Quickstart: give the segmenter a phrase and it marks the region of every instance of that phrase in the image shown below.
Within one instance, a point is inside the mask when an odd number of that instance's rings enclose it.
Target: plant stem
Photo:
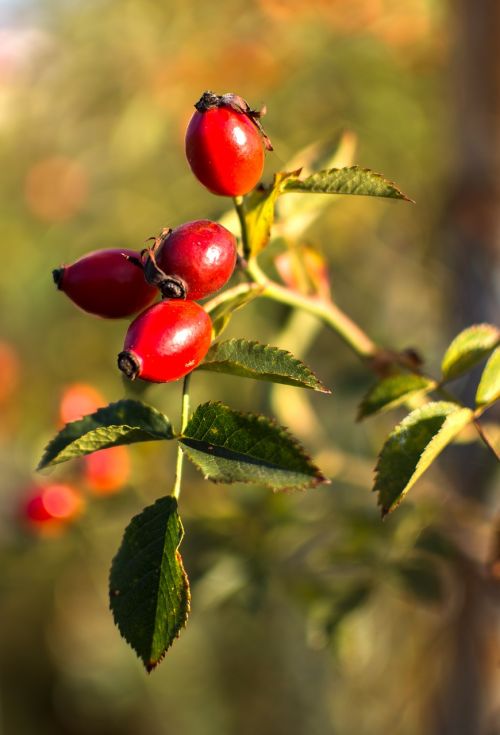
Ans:
[[[483,442],[493,455],[497,461],[500,461],[500,457],[497,451],[484,431],[483,427],[480,424],[475,418],[473,423],[479,435]]]
[[[261,295],[271,299],[306,311],[318,317],[335,331],[351,348],[362,359],[373,359],[381,350],[371,338],[334,303],[326,300],[304,295],[280,285],[268,278],[253,258],[248,265],[248,272],[257,284],[261,285],[262,289]]]
[[[189,408],[190,404],[189,391],[189,385],[191,376],[191,372],[185,376],[183,384],[181,419],[181,426],[180,433],[183,433],[187,425],[189,418]],[[180,494],[181,488],[184,455],[179,443],[177,450],[177,455],[175,481],[171,495],[178,500]]]
[[[242,243],[243,257],[246,261],[250,255],[250,245],[248,239],[248,233],[246,225],[244,205],[244,196],[235,196],[233,200],[240,224]]]
[[[258,284],[250,282],[246,282],[226,290],[203,305],[205,310],[209,313],[215,310],[218,306],[234,299],[241,295],[254,291],[257,295],[262,293],[263,288]]]

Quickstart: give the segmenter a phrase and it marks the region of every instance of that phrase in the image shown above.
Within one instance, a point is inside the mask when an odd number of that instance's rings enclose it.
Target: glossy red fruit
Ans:
[[[194,301],[174,300],[167,300],[149,307],[132,322],[125,337],[124,350],[118,355],[118,367],[131,379],[138,377],[144,380],[154,382],[167,382],[179,379],[194,369],[201,362],[209,348],[211,340],[211,319],[201,306]]]
[[[232,94],[216,95],[210,92],[205,92],[195,106],[196,110],[189,123],[186,134],[186,155],[192,171],[202,184],[213,193],[228,196],[244,195],[256,186],[262,175],[264,163],[264,147],[272,151],[272,146],[259,121],[260,117],[263,113],[251,109],[241,97]]]
[[[54,270],[53,275],[56,285],[78,306],[86,312],[105,318],[117,318],[128,317],[148,306],[156,296],[156,289],[146,282],[140,264],[140,254],[130,249],[106,249],[89,253],[70,265]]]
[[[236,262],[237,253],[235,237],[223,225],[207,220],[200,220],[186,223],[172,230],[166,230],[150,250],[145,262],[144,271],[147,279],[159,287],[164,297],[171,298],[185,298],[195,300],[203,298],[222,288],[232,275]]]

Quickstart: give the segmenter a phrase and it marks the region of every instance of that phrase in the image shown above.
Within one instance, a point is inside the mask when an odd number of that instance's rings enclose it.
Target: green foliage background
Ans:
[[[449,22],[447,6],[439,0],[330,2],[224,0],[216,5],[195,0],[106,0],[77,3],[54,1],[7,5],[0,30],[4,50],[0,55],[1,336],[20,356],[20,381],[0,406],[2,621],[0,632],[0,719],[6,734],[200,735],[225,734],[366,735],[427,733],[434,701],[447,679],[453,650],[448,633],[464,589],[447,529],[465,509],[451,498],[449,482],[437,467],[396,514],[382,525],[371,487],[376,453],[394,423],[394,414],[355,425],[357,404],[373,380],[332,333],[276,304],[255,302],[235,316],[226,334],[275,344],[301,355],[326,385],[335,389],[332,397],[206,372],[197,373],[192,382],[193,405],[219,399],[238,409],[277,415],[306,445],[333,482],[303,494],[273,495],[263,488],[210,486],[189,466],[180,503],[185,530],[182,555],[192,583],[193,607],[189,627],[149,679],[114,627],[107,606],[107,571],[129,517],[171,487],[175,449],[153,443],[132,447],[132,486],[119,496],[91,501],[84,519],[64,537],[40,541],[23,535],[15,522],[18,502],[34,479],[32,471],[54,429],[61,390],[72,381],[93,383],[111,401],[122,399],[125,390],[115,365],[127,323],[100,321],[80,313],[52,287],[50,269],[99,247],[140,247],[146,237],[190,219],[220,217],[230,202],[205,192],[190,173],[183,154],[183,133],[194,103],[205,89],[237,92],[256,107],[267,103],[266,129],[276,149],[267,159],[267,178],[313,140],[330,140],[346,127],[359,138],[355,162],[388,175],[418,202],[414,207],[354,197],[332,205],[308,231],[305,240],[321,247],[330,264],[335,298],[377,340],[397,348],[420,347],[435,370],[449,339],[447,293],[453,278],[438,230],[453,167],[452,111],[448,100]],[[152,387],[146,399],[178,420],[180,385]],[[482,510],[467,505],[472,534],[482,537]],[[66,183],[54,181],[53,157],[62,157]],[[71,479],[71,468],[52,469],[49,477]]]

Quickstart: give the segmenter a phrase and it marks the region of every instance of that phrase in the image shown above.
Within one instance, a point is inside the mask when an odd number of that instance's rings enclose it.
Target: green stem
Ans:
[[[372,359],[381,351],[374,341],[333,302],[301,294],[278,284],[267,277],[260,268],[254,258],[248,265],[248,272],[257,284],[262,287],[261,295],[296,308],[300,308],[318,317],[335,331],[351,348],[362,359]]]
[[[256,294],[260,294],[263,290],[261,286],[255,283],[245,282],[229,289],[219,294],[203,305],[205,310],[209,313],[213,312],[218,306],[234,299],[241,295],[254,291]]]
[[[191,372],[185,376],[183,384],[181,419],[181,426],[180,433],[183,433],[187,425],[189,418],[189,406],[190,408],[189,387]],[[180,445],[179,443],[177,450],[177,455],[175,481],[171,495],[178,500],[180,494],[183,469],[183,462],[184,456]]]
[[[250,246],[248,238],[248,233],[246,225],[245,213],[244,204],[244,200],[243,196],[235,196],[233,200],[237,214],[239,219],[241,232],[242,241],[243,257],[246,261],[250,256]]]

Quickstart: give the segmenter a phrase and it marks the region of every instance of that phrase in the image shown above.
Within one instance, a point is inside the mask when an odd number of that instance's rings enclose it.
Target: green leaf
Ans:
[[[396,426],[384,444],[377,463],[375,484],[373,490],[378,492],[378,501],[382,508],[382,516],[395,509],[406,494],[441,452],[473,418],[473,412],[467,408],[460,408],[457,404],[449,402],[433,402],[415,410]]]
[[[500,398],[500,350],[498,347],[490,357],[483,371],[476,395],[476,406],[482,406],[493,403]]]
[[[234,312],[248,304],[256,298],[264,288],[256,284],[252,284],[250,288],[234,295],[231,299],[224,300],[209,312],[212,322],[212,338],[214,339],[222,333],[228,325]]]
[[[186,454],[209,480],[228,483],[237,482],[262,484],[275,489],[312,487],[327,480],[306,454],[300,444],[283,428],[264,416],[237,412],[220,403],[210,402],[199,406],[190,420],[180,441]]]
[[[435,381],[426,378],[421,376],[408,374],[400,374],[387,377],[376,384],[363,399],[360,405],[358,415],[358,420],[380,412],[389,410],[405,403],[407,399],[418,394],[424,394],[434,389],[436,385]]]
[[[245,218],[247,229],[250,251],[249,255],[254,258],[265,248],[269,241],[271,234],[271,229],[274,221],[275,207],[276,200],[282,192],[284,182],[291,177],[295,176],[297,172],[288,173],[284,172],[275,173],[271,186],[267,188],[259,188],[253,191],[248,197],[245,203]]]
[[[243,339],[232,339],[227,341],[216,343],[212,345],[199,369],[225,373],[262,380],[307,388],[325,393],[331,393],[329,389],[324,386],[307,366],[287,351],[274,347]]]
[[[122,635],[135,651],[149,672],[158,664],[185,624],[190,610],[190,596],[189,583],[178,549],[183,537],[183,527],[177,511],[177,501],[172,497],[163,497],[133,518],[125,531],[121,545],[112,563],[110,575],[110,605],[116,624]]]
[[[145,441],[173,439],[172,428],[168,418],[156,409],[142,402],[130,399],[125,399],[99,409],[94,413],[66,425],[48,444],[37,469],[53,465],[109,447]]]
[[[302,180],[297,176],[287,179],[281,186],[281,192],[300,192],[355,195],[374,196],[412,201],[391,181],[368,169],[362,169],[358,165],[345,168],[332,168],[311,175]]]
[[[443,376],[446,380],[451,380],[461,375],[469,370],[475,365],[490,354],[500,342],[500,332],[495,326],[488,324],[482,324],[469,327],[463,331],[452,341],[444,355],[441,368]]]

